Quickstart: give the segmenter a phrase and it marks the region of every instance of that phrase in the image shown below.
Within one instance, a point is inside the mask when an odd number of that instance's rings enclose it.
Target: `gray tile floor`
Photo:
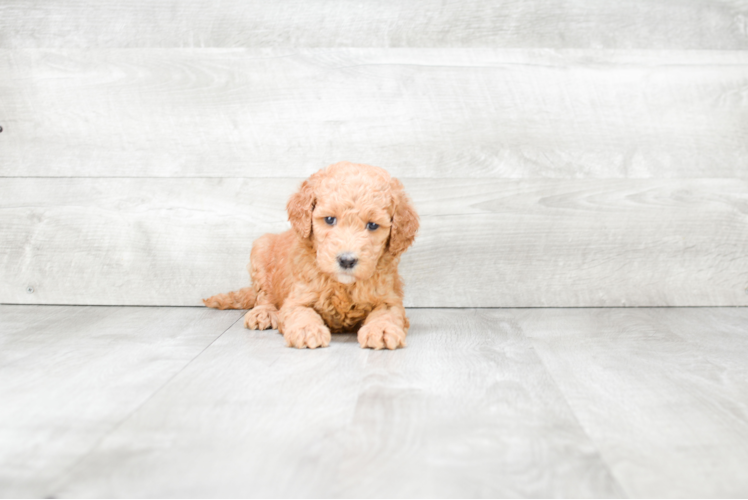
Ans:
[[[353,335],[336,335],[329,349],[302,351],[286,348],[276,331],[256,332],[242,328],[242,312],[189,308],[0,306],[0,495],[48,497],[235,496],[534,497],[719,497],[748,496],[748,308],[544,309],[409,309],[412,326],[407,349],[387,353],[360,349]]]

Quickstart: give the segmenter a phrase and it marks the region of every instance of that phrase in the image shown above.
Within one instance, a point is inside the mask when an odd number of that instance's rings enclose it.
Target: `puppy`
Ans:
[[[251,329],[277,329],[283,334],[287,347],[312,348],[329,346],[332,332],[358,332],[360,347],[377,349],[404,347],[409,324],[403,305],[403,287],[398,271],[399,258],[413,242],[419,226],[418,216],[399,181],[379,167],[341,162],[330,166],[312,175],[288,201],[287,210],[292,229],[280,234],[267,234],[254,241],[248,266],[253,286],[202,300],[206,306],[221,309],[251,309],[245,316],[244,325]]]

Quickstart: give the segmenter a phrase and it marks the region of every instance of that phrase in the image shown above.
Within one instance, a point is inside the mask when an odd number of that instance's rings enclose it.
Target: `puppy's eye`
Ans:
[[[334,226],[337,220],[336,217],[333,217],[329,216],[324,219],[327,224],[332,226],[333,224]]]
[[[379,225],[375,223],[371,222],[369,222],[368,224],[367,222],[366,228],[371,231],[378,229]]]

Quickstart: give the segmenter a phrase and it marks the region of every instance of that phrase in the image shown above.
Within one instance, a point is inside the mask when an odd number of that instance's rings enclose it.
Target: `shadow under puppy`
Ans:
[[[360,346],[377,349],[404,347],[409,324],[403,305],[403,288],[398,268],[401,255],[413,242],[419,226],[418,217],[400,182],[379,167],[341,162],[323,169],[312,175],[288,201],[287,210],[292,229],[280,234],[265,234],[254,242],[248,267],[253,285],[231,293],[215,295],[203,301],[207,306],[222,309],[251,309],[245,316],[245,327],[252,329],[280,329],[287,346],[315,348],[328,346],[332,332],[357,332]]]

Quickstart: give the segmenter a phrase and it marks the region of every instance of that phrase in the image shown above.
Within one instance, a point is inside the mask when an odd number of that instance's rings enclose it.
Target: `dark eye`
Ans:
[[[325,222],[329,225],[334,225],[336,222],[336,217],[333,217],[329,216],[324,218]]]
[[[377,229],[378,229],[379,225],[375,223],[371,222],[369,222],[366,227],[368,230],[373,231]]]

